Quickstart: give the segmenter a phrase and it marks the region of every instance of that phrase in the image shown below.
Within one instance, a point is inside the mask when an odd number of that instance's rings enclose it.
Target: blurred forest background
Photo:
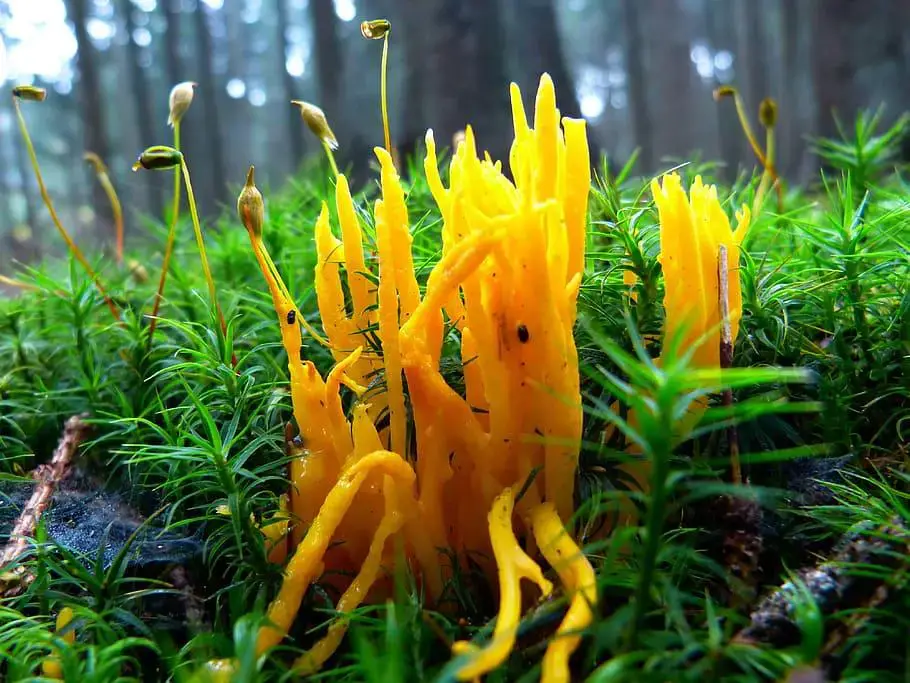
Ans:
[[[47,102],[22,104],[48,184],[63,220],[85,245],[111,242],[109,207],[82,154],[90,149],[106,160],[127,212],[127,246],[135,245],[145,217],[163,215],[171,174],[130,174],[130,166],[143,147],[172,141],[166,125],[168,91],[185,79],[199,82],[194,105],[183,121],[184,145],[202,214],[211,218],[233,201],[248,164],[255,163],[260,185],[276,190],[319,148],[288,101],[301,98],[323,107],[341,144],[340,161],[367,180],[372,146],[383,142],[378,99],[381,43],[361,38],[359,21],[381,17],[391,19],[390,108],[394,143],[407,154],[430,126],[441,144],[471,121],[483,146],[501,159],[511,138],[507,83],[516,80],[530,103],[539,74],[545,70],[553,74],[562,113],[588,119],[592,146],[620,164],[640,146],[639,171],[653,171],[691,153],[727,163],[727,171],[754,164],[730,101],[713,102],[711,91],[721,83],[739,86],[753,115],[761,98],[772,95],[780,104],[779,167],[788,181],[804,181],[816,173],[808,142],[812,136],[835,133],[832,109],[848,121],[859,108],[886,104],[887,120],[910,108],[910,0],[0,0],[0,80],[6,89],[30,82],[50,90]],[[40,198],[17,128],[10,98],[0,96],[0,270],[63,250]]]

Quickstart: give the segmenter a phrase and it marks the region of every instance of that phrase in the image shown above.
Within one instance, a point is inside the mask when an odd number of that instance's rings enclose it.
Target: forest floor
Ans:
[[[910,681],[910,286],[910,186],[894,160],[901,131],[879,131],[867,116],[844,139],[819,145],[826,169],[812,185],[769,194],[748,231],[740,264],[743,311],[726,398],[721,381],[698,425],[669,453],[661,486],[631,496],[642,514],[612,534],[589,533],[634,485],[620,468],[627,425],[612,408],[617,397],[635,406],[659,386],[681,398],[693,391],[682,371],[656,364],[666,317],[658,219],[649,182],[628,167],[616,175],[596,174],[589,199],[585,265],[575,330],[584,410],[583,446],[575,482],[580,540],[596,575],[597,605],[572,660],[572,681]],[[273,303],[245,231],[232,213],[205,231],[206,249],[226,326],[213,311],[188,215],[182,215],[159,325],[150,343],[148,320],[161,262],[140,255],[165,244],[167,225],[152,227],[140,245],[129,226],[125,262],[138,257],[143,267],[96,262],[122,322],[114,322],[102,298],[75,261],[20,269],[21,295],[0,302],[0,548],[5,548],[0,606],[0,675],[11,681],[42,675],[74,681],[200,680],[208,661],[232,659],[235,680],[286,680],[294,662],[325,631],[338,597],[336,581],[318,579],[309,587],[290,635],[279,648],[259,657],[255,640],[267,606],[282,584],[282,571],[261,530],[288,486],[286,424],[292,419],[288,367]],[[348,616],[348,634],[319,675],[320,681],[455,681],[450,645],[457,639],[488,643],[497,611],[495,585],[476,577],[453,581],[454,598],[446,609],[430,603],[413,574],[399,570],[384,601],[360,606]],[[334,187],[325,170],[314,166],[269,200],[263,238],[305,321],[322,331],[314,288],[314,223],[325,198],[335,220]],[[558,589],[555,598],[524,611],[514,649],[486,681],[534,680],[568,604]],[[421,156],[402,170],[420,292],[440,254],[442,219],[424,175]],[[685,188],[698,176],[715,183],[726,215],[753,202],[760,178],[742,175],[731,184],[718,181],[719,165],[680,165]],[[447,327],[441,366],[452,388],[465,391],[456,330]],[[355,200],[370,252],[376,233],[371,207],[379,190],[371,184]],[[306,334],[302,352],[325,377],[334,359]],[[676,402],[667,420],[668,434],[685,419]],[[731,474],[731,446],[738,446],[743,478]],[[345,388],[345,410],[356,401]]]

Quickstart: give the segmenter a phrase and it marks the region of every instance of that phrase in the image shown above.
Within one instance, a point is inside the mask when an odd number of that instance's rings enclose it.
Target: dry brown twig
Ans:
[[[35,490],[23,509],[9,536],[9,540],[0,557],[0,575],[0,594],[5,593],[12,583],[20,585],[29,581],[27,573],[20,566],[8,572],[4,572],[4,568],[13,563],[25,552],[28,546],[28,539],[33,536],[41,516],[48,506],[58,484],[68,475],[72,461],[88,430],[88,426],[83,419],[85,415],[74,415],[67,420],[63,433],[50,461],[35,468],[33,476],[36,482]]]
[[[727,249],[725,245],[719,245],[719,253],[718,270],[720,315],[722,323],[720,349],[720,369],[726,369],[731,368],[733,363],[733,343],[729,309],[729,278]],[[734,424],[727,428],[733,483],[738,485],[743,483],[742,477],[737,430]],[[732,406],[733,402],[732,390],[728,388],[723,391],[722,400],[725,407]]]
[[[726,566],[738,583],[731,594],[732,604],[750,603],[754,596],[759,577],[761,556],[763,544],[761,529],[762,512],[756,500],[750,496],[729,495],[723,498],[724,557]],[[727,246],[720,245],[718,251],[718,291],[721,322],[720,367],[723,371],[732,367],[734,345],[729,307],[729,271]],[[747,490],[749,482],[744,482],[740,458],[737,426],[731,423],[726,430],[729,451],[732,483],[743,491]],[[725,388],[722,394],[722,402],[725,407],[733,407],[733,389]]]

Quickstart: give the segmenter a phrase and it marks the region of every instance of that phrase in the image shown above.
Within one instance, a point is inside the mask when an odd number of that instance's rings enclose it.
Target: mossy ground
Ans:
[[[910,516],[907,438],[910,425],[910,187],[893,158],[903,127],[884,132],[865,116],[844,141],[820,144],[827,168],[808,188],[787,187],[779,207],[772,195],[750,230],[742,263],[744,318],[736,346],[733,409],[715,401],[693,439],[673,453],[663,496],[638,496],[649,526],[625,528],[586,547],[598,572],[601,606],[573,662],[577,681],[782,680],[801,665],[823,669],[836,681],[906,680],[910,669],[910,590],[907,586]],[[160,509],[156,522],[204,540],[204,553],[193,568],[192,589],[203,607],[175,628],[163,628],[155,607],[173,584],[173,573],[136,574],[127,553],[116,563],[76,557],[47,538],[23,560],[36,579],[22,594],[0,601],[0,671],[9,681],[35,676],[52,643],[54,614],[66,604],[75,610],[78,639],[61,653],[66,680],[189,679],[209,658],[237,656],[240,680],[284,680],[288,666],[330,617],[334,597],[318,585],[310,590],[293,640],[260,662],[253,655],[256,627],[280,580],[280,568],[268,562],[261,534],[251,520],[272,511],[286,486],[282,428],[290,416],[286,366],[270,300],[244,231],[231,213],[205,230],[208,252],[228,326],[224,335],[213,317],[188,221],[183,221],[159,328],[149,349],[145,312],[150,309],[160,257],[142,259],[148,279],[98,260],[103,278],[123,310],[123,325],[115,324],[91,283],[73,263],[47,263],[18,275],[38,288],[0,303],[0,477],[11,485],[48,457],[68,416],[87,412],[94,431],[78,462],[110,489],[129,492],[145,515]],[[644,360],[658,355],[663,314],[657,222],[647,182],[628,169],[616,175],[599,174],[592,189],[587,263],[577,332],[586,409],[585,444],[579,473],[580,523],[594,525],[627,485],[617,470],[622,429],[609,437],[613,400],[660,387],[682,398],[688,381],[682,368],[656,368]],[[328,680],[373,681],[451,680],[450,641],[488,635],[495,605],[491,588],[467,574],[454,579],[447,610],[425,607],[409,576],[398,576],[396,600],[356,611],[346,643],[319,677]],[[323,169],[312,167],[267,200],[266,242],[302,312],[318,326],[313,287],[313,223],[331,186]],[[803,567],[821,561],[847,531],[885,549],[849,564],[840,556],[837,573],[867,582],[831,607],[804,576],[789,599],[795,632],[788,642],[764,643],[740,637],[759,598]],[[404,171],[417,263],[424,280],[440,253],[438,215],[417,158]],[[527,612],[517,650],[490,681],[537,680],[543,645],[559,621],[560,599]],[[729,495],[759,502],[761,520],[748,530],[760,548],[746,574],[730,566],[738,549]],[[162,248],[166,229],[134,220],[127,233],[127,256]],[[741,174],[733,184],[718,183],[727,213],[752,200],[759,178]],[[727,430],[735,422],[749,487],[729,485]],[[715,181],[718,165],[682,165],[683,176]],[[358,203],[368,235],[377,187],[370,185]],[[660,533],[654,565],[643,572],[643,541]],[[443,362],[455,387],[462,369],[454,346]],[[304,349],[324,372],[332,360],[316,343]],[[639,276],[632,296],[622,277],[630,268]]]

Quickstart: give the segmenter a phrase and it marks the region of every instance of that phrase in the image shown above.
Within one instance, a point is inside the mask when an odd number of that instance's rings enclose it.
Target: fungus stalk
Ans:
[[[110,297],[97,274],[61,222],[46,188],[37,157],[20,105],[20,99],[42,102],[46,97],[46,93],[43,89],[30,86],[20,86],[13,89],[13,102],[19,126],[39,188],[42,199],[49,212],[53,222],[59,233],[64,240],[70,252],[80,264],[95,285],[115,320],[120,321],[120,312],[116,305]]]
[[[110,203],[115,223],[115,250],[116,260],[119,265],[123,264],[124,235],[124,229],[122,207],[116,191],[110,179],[107,168],[102,159],[95,152],[85,152],[84,159],[92,165],[99,183],[105,192]]]
[[[773,183],[777,190],[778,204],[778,211],[783,212],[782,188],[775,166],[776,151],[775,136],[775,130],[777,118],[777,103],[771,98],[766,98],[761,103],[759,109],[759,118],[762,125],[766,129],[765,165],[758,189],[754,198],[752,209],[753,215],[757,215],[763,203],[768,189]]]
[[[167,170],[175,167],[182,175],[187,194],[187,199],[197,245],[199,251],[201,264],[211,300],[217,312],[222,332],[226,334],[226,323],[217,296],[216,288],[211,272],[207,256],[188,167],[185,162],[183,154],[174,148],[163,146],[153,146],[145,150],[133,166],[134,173],[140,169],[153,170]]]
[[[150,317],[149,330],[149,348],[151,346],[157,324],[158,314],[163,296],[171,259],[175,242],[177,225],[179,217],[181,194],[181,172],[180,168],[174,168],[172,209],[159,281]],[[181,148],[180,129],[182,119],[192,102],[196,85],[192,82],[186,82],[174,86],[169,97],[169,107],[168,124],[173,130],[173,148],[179,152]]]
[[[0,274],[0,284],[6,285],[12,287],[19,289],[31,291],[39,291],[40,288],[36,286],[26,282]]]
[[[381,59],[380,93],[381,101],[381,111],[385,149],[391,155],[393,154],[391,140],[388,107],[387,84],[389,37],[391,30],[391,24],[386,18],[361,22],[361,33],[365,38],[373,40],[383,40],[383,47]]]
[[[748,142],[763,170],[762,178],[753,203],[753,215],[757,215],[762,203],[769,184],[773,181],[777,190],[779,211],[783,210],[783,195],[779,177],[774,162],[775,157],[774,142],[774,128],[776,124],[777,112],[777,103],[771,98],[767,98],[762,101],[759,108],[759,119],[766,131],[766,147],[763,151],[751,125],[742,97],[737,89],[732,86],[723,86],[716,89],[713,96],[716,102],[728,97],[733,99],[741,127]]]

